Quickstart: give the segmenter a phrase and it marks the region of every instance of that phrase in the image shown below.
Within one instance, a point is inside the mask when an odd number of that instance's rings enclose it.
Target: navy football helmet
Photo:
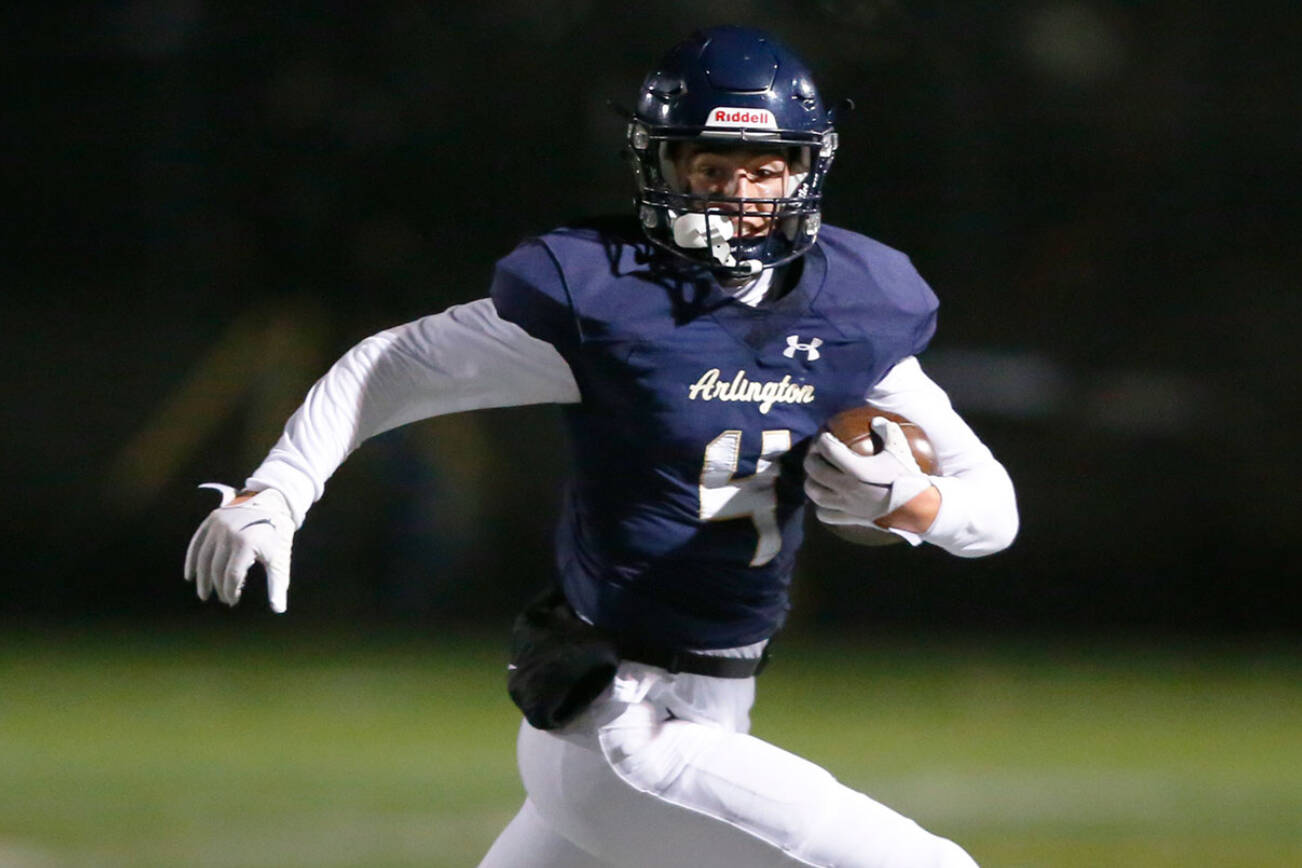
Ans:
[[[659,247],[730,277],[749,277],[800,257],[815,242],[821,221],[822,186],[837,146],[837,134],[805,64],[789,49],[763,30],[726,26],[699,31],[673,48],[645,79],[626,135],[636,181],[638,218],[648,239]],[[676,176],[675,149],[688,142],[707,147],[752,147],[786,153],[791,173],[783,196],[768,198],[692,194]],[[766,232],[741,237],[733,227],[739,216],[768,220]]]

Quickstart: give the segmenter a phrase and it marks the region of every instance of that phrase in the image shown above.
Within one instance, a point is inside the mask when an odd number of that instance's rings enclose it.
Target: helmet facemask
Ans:
[[[752,130],[724,133],[718,129],[654,127],[635,119],[628,127],[628,144],[635,175],[639,220],[649,240],[669,252],[731,278],[757,277],[761,270],[790,262],[805,253],[816,239],[821,223],[822,182],[836,152],[836,134],[830,128],[823,132]],[[748,197],[692,193],[678,176],[675,158],[676,149],[687,143],[703,144],[708,151],[747,148],[786,154],[788,173],[782,196]],[[763,220],[763,229],[740,232],[738,228],[746,218]]]

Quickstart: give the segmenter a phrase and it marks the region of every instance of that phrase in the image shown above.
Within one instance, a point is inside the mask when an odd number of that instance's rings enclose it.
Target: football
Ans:
[[[937,464],[934,447],[922,429],[915,423],[900,415],[867,404],[845,410],[829,419],[825,426],[827,430],[857,453],[872,456],[882,447],[881,439],[871,431],[872,420],[878,416],[883,416],[899,425],[904,433],[914,457],[923,473],[929,475],[935,473]],[[887,531],[859,525],[823,525],[838,537],[860,545],[877,546],[901,542],[903,538]]]

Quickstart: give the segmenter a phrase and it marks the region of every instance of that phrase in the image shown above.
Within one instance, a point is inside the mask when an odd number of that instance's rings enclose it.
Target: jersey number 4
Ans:
[[[758,534],[758,541],[750,566],[766,565],[780,550],[782,540],[776,517],[777,503],[775,486],[779,470],[777,459],[792,448],[791,430],[776,429],[762,431],[761,453],[752,476],[736,477],[742,443],[742,430],[725,430],[706,446],[699,489],[700,495],[699,515],[702,520],[718,520],[750,518]]]

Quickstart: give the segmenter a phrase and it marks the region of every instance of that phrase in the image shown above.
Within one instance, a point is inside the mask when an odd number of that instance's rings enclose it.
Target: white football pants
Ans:
[[[563,729],[547,732],[522,724],[518,740],[518,763],[527,795],[523,808],[495,842],[479,868],[795,868],[800,865],[833,868],[976,868],[976,863],[956,844],[925,831],[918,824],[840,783],[822,768],[747,734],[755,679],[722,679],[672,673],[642,664],[623,662],[611,687],[579,718]],[[761,645],[719,653],[734,656],[756,656]]]

